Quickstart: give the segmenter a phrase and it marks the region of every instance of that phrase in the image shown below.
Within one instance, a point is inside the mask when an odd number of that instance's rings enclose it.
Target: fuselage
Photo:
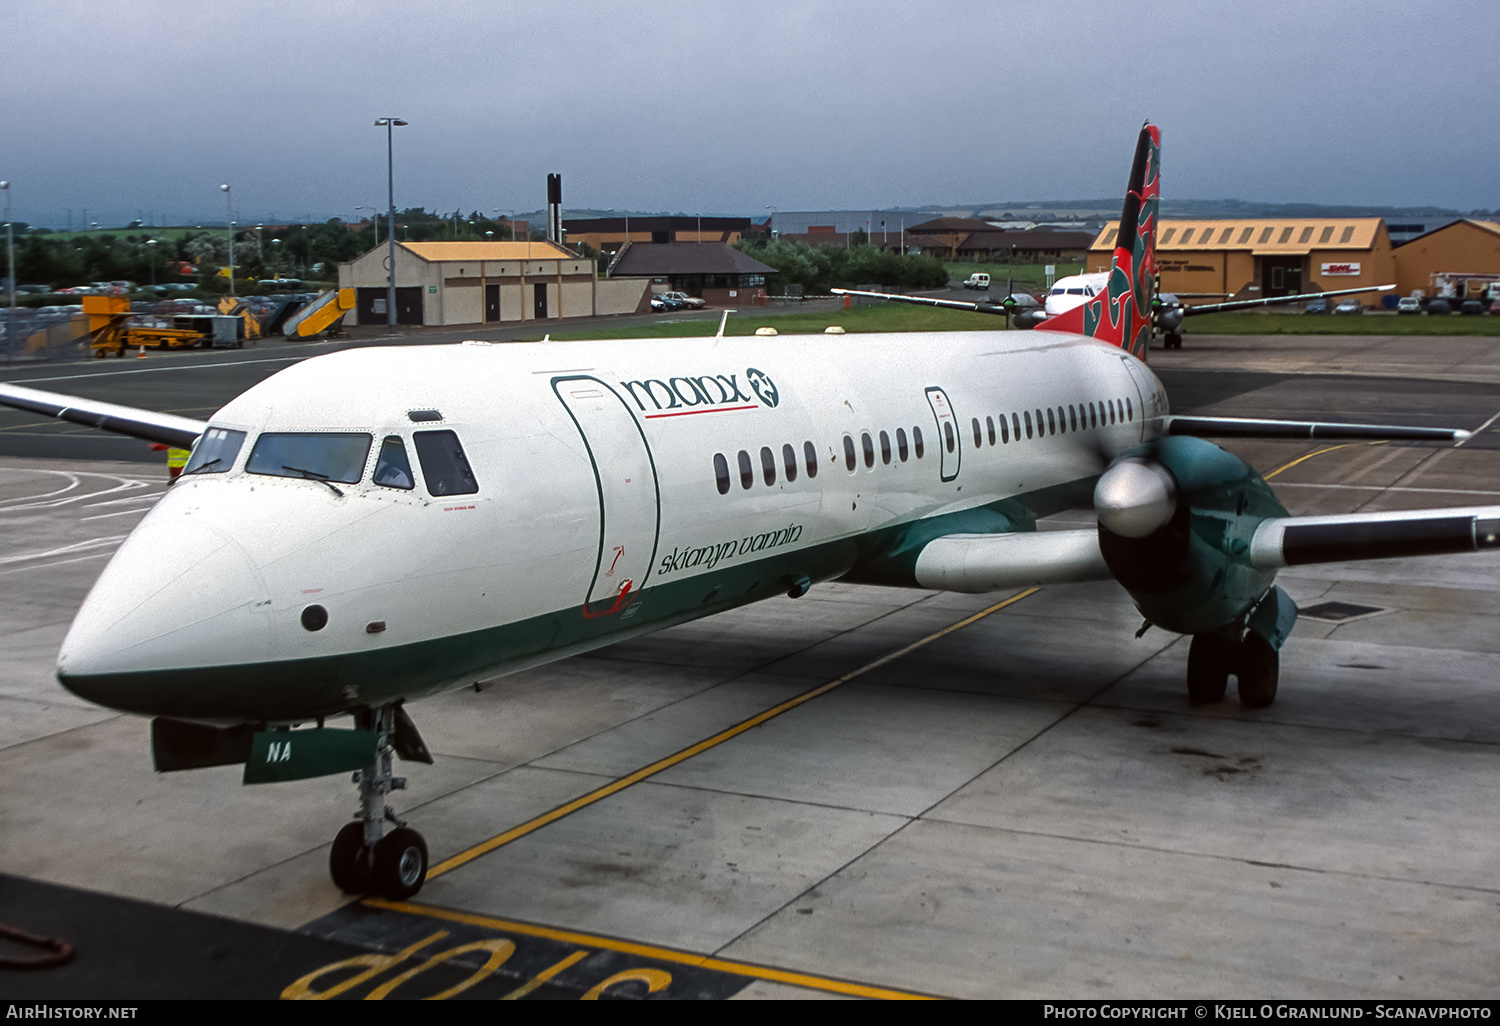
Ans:
[[[1106,272],[1095,272],[1060,278],[1054,283],[1044,301],[1044,310],[1048,318],[1058,316],[1081,305],[1089,298],[1102,291],[1109,277]]]
[[[214,415],[185,473],[119,549],[80,611],[59,655],[59,679],[85,698],[128,711],[217,722],[305,720],[458,686],[837,577],[900,583],[914,540],[982,521],[988,529],[1029,530],[1035,517],[1088,500],[1093,482],[1115,454],[1144,440],[1166,408],[1165,392],[1146,368],[1120,349],[1076,336],[965,332],[950,333],[367,348],[306,360],[251,389]]]

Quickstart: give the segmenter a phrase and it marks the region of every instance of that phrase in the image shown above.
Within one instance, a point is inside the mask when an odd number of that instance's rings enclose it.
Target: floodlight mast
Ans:
[[[388,325],[393,333],[397,323],[395,297],[394,272],[395,255],[394,248],[394,215],[393,164],[393,128],[409,124],[400,118],[386,117],[377,119],[374,123],[377,127],[388,127],[388,201],[389,205],[388,224]]]
[[[233,252],[234,232],[231,186],[227,184],[221,184],[220,188],[226,195],[226,200],[228,239],[229,289],[229,295],[233,297],[235,292]]]
[[[12,203],[11,198],[10,181],[0,181],[0,190],[4,190],[6,199],[5,212],[9,291],[7,346],[11,352],[16,352],[15,337],[16,284],[13,239],[13,224],[11,214]]]

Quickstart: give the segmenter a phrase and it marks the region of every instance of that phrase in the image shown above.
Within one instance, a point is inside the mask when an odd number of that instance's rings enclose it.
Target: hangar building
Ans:
[[[1441,283],[1438,276],[1446,276],[1460,296],[1478,294],[1500,271],[1500,222],[1463,219],[1448,224],[1410,240],[1395,250],[1396,282],[1403,296],[1420,289],[1428,295],[1440,295]]]
[[[1161,220],[1157,248],[1157,260],[1163,292],[1245,294],[1245,298],[1282,296],[1304,292],[1381,285],[1395,281],[1391,241],[1380,218],[1315,219]],[[1108,271],[1119,221],[1105,225],[1088,252],[1087,271]]]
[[[1157,259],[1163,291],[1238,294],[1270,297],[1306,292],[1396,284],[1396,295],[1438,293],[1437,274],[1448,274],[1461,283],[1464,275],[1500,275],[1500,222],[1468,220],[1455,221],[1401,244],[1393,244],[1381,218],[1335,218],[1327,219],[1161,220]],[[1090,248],[1086,266],[1089,271],[1108,270],[1119,222],[1106,225]]]
[[[395,247],[396,323],[431,326],[528,321],[635,312],[647,301],[644,287],[636,283],[598,281],[595,263],[551,242],[534,241],[470,242],[397,242]],[[388,324],[387,246],[383,245],[339,267],[339,286],[357,289],[357,324]]]

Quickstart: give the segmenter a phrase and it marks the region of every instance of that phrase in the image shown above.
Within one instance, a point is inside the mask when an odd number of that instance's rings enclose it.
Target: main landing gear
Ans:
[[[1235,675],[1240,703],[1249,708],[1262,708],[1271,705],[1276,696],[1279,677],[1279,653],[1266,641],[1251,630],[1241,640],[1219,633],[1204,633],[1193,636],[1189,652],[1187,682],[1190,700],[1194,705],[1215,703],[1224,699],[1229,675]]]
[[[371,766],[353,774],[360,791],[360,809],[354,821],[344,826],[336,836],[330,854],[330,873],[334,882],[347,893],[376,893],[394,902],[415,896],[424,883],[428,867],[428,852],[423,836],[400,821],[385,803],[387,793],[405,788],[406,780],[392,774],[392,754],[431,763],[431,758],[409,718],[397,705],[389,705],[362,714],[357,720],[359,727],[377,733],[377,750]],[[384,822],[393,823],[396,828],[382,837]]]

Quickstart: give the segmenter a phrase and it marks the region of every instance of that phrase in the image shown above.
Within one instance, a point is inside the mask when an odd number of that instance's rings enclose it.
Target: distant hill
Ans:
[[[1499,211],[1478,210],[1467,212],[1432,206],[1393,207],[1349,204],[1273,203],[1227,199],[1164,199],[1161,204],[1161,216],[1173,218],[1305,218],[1380,217],[1389,220],[1476,217],[1494,217]],[[1118,217],[1120,203],[1119,198],[996,202],[970,206],[936,205],[928,209],[940,209],[947,215],[1014,220],[1085,220]]]

